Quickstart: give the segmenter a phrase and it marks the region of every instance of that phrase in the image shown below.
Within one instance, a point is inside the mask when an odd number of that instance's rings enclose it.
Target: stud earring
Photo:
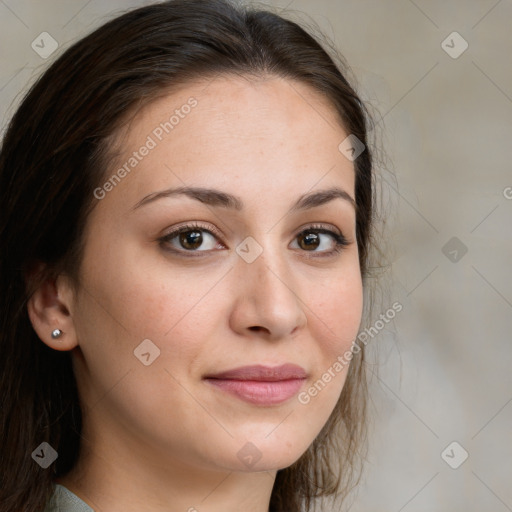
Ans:
[[[57,339],[58,338],[62,335],[62,331],[60,329],[56,329],[52,331],[51,336],[53,339]]]

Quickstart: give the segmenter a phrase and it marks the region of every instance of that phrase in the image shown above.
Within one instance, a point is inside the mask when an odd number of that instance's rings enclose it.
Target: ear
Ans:
[[[78,342],[72,315],[72,310],[73,292],[69,280],[63,276],[60,276],[56,279],[47,279],[38,287],[28,300],[27,307],[29,317],[32,325],[39,338],[48,346],[53,349],[61,351],[71,350],[77,346]],[[52,332],[57,329],[61,331],[60,337],[52,337]]]

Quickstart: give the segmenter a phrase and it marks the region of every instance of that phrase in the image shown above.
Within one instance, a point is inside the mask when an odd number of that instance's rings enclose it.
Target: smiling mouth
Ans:
[[[256,405],[267,406],[279,404],[285,402],[297,394],[307,378],[307,373],[302,367],[290,364],[286,364],[276,367],[271,367],[260,365],[256,365],[237,368],[212,375],[206,376],[204,380],[219,390],[225,392],[245,401]]]
[[[298,393],[305,379],[292,379],[280,381],[261,381],[220,379],[205,379],[214,386],[223,391],[234,395],[247,402],[260,405],[272,405],[279,404],[288,400]]]

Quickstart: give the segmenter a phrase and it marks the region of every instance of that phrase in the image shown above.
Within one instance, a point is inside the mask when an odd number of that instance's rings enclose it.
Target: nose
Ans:
[[[277,257],[271,260],[263,254],[250,264],[241,259],[236,263],[237,267],[234,273],[236,293],[230,318],[230,327],[236,332],[245,336],[249,334],[259,336],[269,340],[283,339],[297,333],[307,322],[303,301],[299,295],[298,279],[284,262],[277,261]]]

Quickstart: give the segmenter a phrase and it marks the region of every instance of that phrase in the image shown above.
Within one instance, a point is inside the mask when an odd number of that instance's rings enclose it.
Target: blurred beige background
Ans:
[[[369,344],[372,363],[378,363],[378,372],[372,380],[372,432],[370,450],[363,482],[351,499],[351,512],[512,511],[512,163],[512,2],[508,0],[414,0],[285,0],[266,2],[276,8],[288,8],[291,17],[316,23],[333,41],[352,67],[361,94],[376,109],[388,166],[396,175],[396,183],[383,174],[385,191],[392,207],[385,243],[392,248],[390,282],[368,325],[372,325],[397,300],[404,308]],[[123,10],[151,3],[132,0],[30,0],[0,0],[0,101],[3,130],[27,86],[63,48]],[[30,45],[45,31],[60,45],[55,52],[45,60]]]

